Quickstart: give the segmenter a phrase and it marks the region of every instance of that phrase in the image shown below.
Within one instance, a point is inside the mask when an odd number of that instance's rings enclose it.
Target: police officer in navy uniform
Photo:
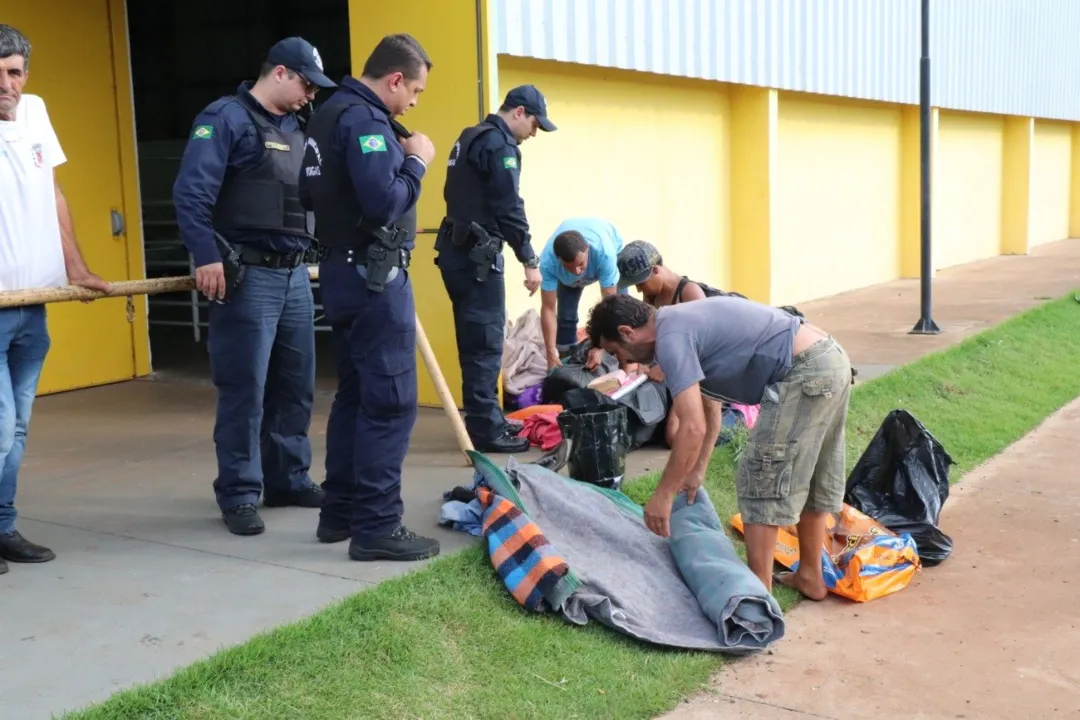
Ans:
[[[266,506],[320,507],[323,492],[309,477],[311,450],[308,435],[314,394],[314,304],[304,256],[312,240],[298,194],[298,176],[303,158],[304,138],[296,113],[313,99],[317,89],[336,86],[324,74],[317,49],[300,37],[282,39],[270,49],[256,82],[241,83],[235,94],[214,101],[196,116],[172,192],[182,240],[194,258],[197,288],[210,299],[208,344],[212,378],[219,394],[214,434],[219,474],[213,486],[224,521],[231,532],[241,535],[260,534],[265,528],[256,506],[261,493]]]
[[[393,119],[416,104],[433,64],[417,41],[406,33],[384,37],[366,60],[361,78],[345,77],[338,91],[314,113],[307,127],[307,150],[300,179],[302,201],[314,214],[321,255],[320,280],[323,308],[331,325],[339,383],[327,426],[325,497],[316,536],[325,543],[350,539],[349,556],[356,560],[419,560],[439,554],[438,541],[418,536],[402,524],[401,471],[418,411],[415,306],[408,266],[416,235],[416,205],[424,175],[436,152],[429,138],[419,133],[411,134]]]
[[[507,422],[497,400],[497,388],[503,353],[506,317],[502,246],[508,244],[525,269],[525,286],[532,295],[541,286],[539,259],[532,247],[529,226],[519,192],[521,160],[520,144],[540,130],[551,132],[557,128],[547,116],[546,99],[533,85],[512,88],[497,113],[489,114],[482,123],[465,129],[451,150],[444,192],[447,210],[436,241],[437,262],[453,308],[460,367],[466,428],[475,447],[484,452],[523,452],[529,449],[528,439],[517,437],[520,426]]]

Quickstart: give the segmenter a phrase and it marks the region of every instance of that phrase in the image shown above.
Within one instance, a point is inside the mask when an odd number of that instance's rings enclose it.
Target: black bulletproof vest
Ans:
[[[257,230],[309,238],[305,211],[299,199],[298,178],[304,154],[304,137],[301,131],[283,131],[263,115],[264,110],[252,104],[257,101],[244,95],[235,96],[248,113],[257,130],[261,153],[260,161],[253,166],[226,174],[213,210],[213,226],[222,230]]]
[[[498,235],[498,227],[490,211],[485,192],[485,177],[467,159],[471,144],[485,132],[501,132],[498,126],[485,122],[465,129],[457,141],[449,159],[446,182],[444,188],[444,197],[447,207],[447,217],[457,225],[467,225],[471,222],[476,222],[493,235]]]
[[[303,162],[301,182],[305,184],[315,217],[317,238],[320,246],[326,248],[356,248],[363,251],[376,239],[361,230],[361,224],[366,225],[355,197],[353,186],[343,155],[333,152],[331,142],[340,116],[349,107],[357,105],[372,105],[365,98],[341,89],[313,114],[307,125],[307,139]],[[414,247],[417,224],[417,212],[415,204],[389,227],[407,231],[408,237],[402,246],[411,251]],[[393,141],[392,130],[388,127],[388,141]]]

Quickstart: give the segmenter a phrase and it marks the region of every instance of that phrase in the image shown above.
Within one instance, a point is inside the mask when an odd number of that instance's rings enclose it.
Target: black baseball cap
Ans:
[[[524,108],[527,113],[536,117],[542,130],[548,132],[554,131],[558,128],[547,116],[547,105],[543,95],[534,85],[523,85],[512,89],[507,93],[503,105],[515,108],[520,106]]]
[[[644,283],[650,276],[654,267],[662,263],[662,259],[658,250],[650,243],[640,240],[636,240],[627,244],[619,253],[617,259],[617,266],[620,276],[619,287],[623,288]]]
[[[312,44],[300,37],[290,37],[277,42],[268,53],[265,61],[275,66],[281,65],[304,76],[308,81],[322,88],[333,88],[338,86],[323,73],[323,62],[317,50]]]

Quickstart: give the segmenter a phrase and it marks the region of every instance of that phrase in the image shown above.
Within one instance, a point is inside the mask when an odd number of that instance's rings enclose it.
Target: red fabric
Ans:
[[[558,425],[556,413],[537,413],[524,418],[524,426],[517,436],[528,439],[533,446],[538,446],[545,452],[557,447],[562,441],[561,431]]]

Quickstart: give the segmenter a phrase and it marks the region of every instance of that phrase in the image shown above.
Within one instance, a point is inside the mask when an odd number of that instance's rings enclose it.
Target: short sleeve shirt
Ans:
[[[56,203],[54,168],[67,161],[51,123],[43,99],[35,95],[23,94],[12,121],[0,121],[0,290],[4,291],[67,285],[67,280]]]
[[[599,281],[604,288],[615,287],[619,280],[617,257],[623,246],[623,239],[614,225],[605,220],[597,218],[571,218],[560,224],[550,236],[540,256],[541,291],[555,291],[560,284],[568,287],[579,288]],[[583,275],[575,275],[566,269],[554,252],[554,241],[557,236],[569,230],[577,231],[582,235],[589,247],[589,258]]]

